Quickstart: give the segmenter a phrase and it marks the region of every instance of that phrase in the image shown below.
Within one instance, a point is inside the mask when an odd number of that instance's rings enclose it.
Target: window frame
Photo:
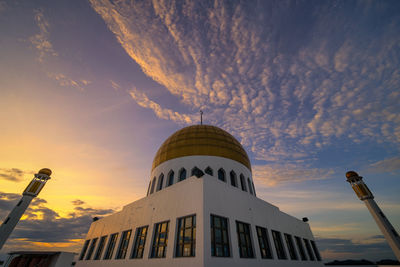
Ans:
[[[286,260],[288,259],[286,251],[284,245],[281,232],[275,230],[271,230],[272,235],[276,252],[278,260]]]
[[[237,236],[238,240],[239,254],[240,258],[255,258],[255,254],[253,248],[252,239],[251,228],[250,224],[236,220],[236,224]],[[243,253],[243,248],[245,248],[247,252],[245,256]],[[243,243],[241,236],[244,235],[245,243]],[[240,231],[240,225],[244,226],[243,227],[243,231]]]
[[[98,245],[96,251],[95,255],[93,260],[100,260],[101,258],[101,256],[103,252],[106,242],[108,236],[106,235],[101,237]]]
[[[177,219],[177,226],[175,248],[175,257],[195,257],[196,243],[196,214],[186,216],[178,218]],[[185,246],[189,245],[190,252],[187,256],[185,253]],[[191,225],[187,227],[186,224],[186,220],[191,217]],[[190,235],[189,239],[186,239],[186,231],[190,231]],[[182,235],[181,237],[181,233],[182,231]]]
[[[223,168],[219,168],[221,169],[218,169],[217,176],[218,180],[225,182],[226,182],[226,173],[224,169]]]
[[[89,250],[87,252],[87,256],[86,254],[85,260],[90,260],[92,256],[96,245],[98,240],[98,238],[93,238],[90,244]]]
[[[134,242],[133,243],[130,259],[141,259],[143,258],[146,242],[149,226],[147,225],[145,226],[137,227],[136,229]],[[143,235],[143,229],[145,229],[145,233]]]
[[[168,187],[174,184],[174,172],[173,170],[169,170],[171,171],[168,173],[167,184],[166,182],[166,187]]]
[[[267,228],[259,226],[256,226],[256,232],[260,250],[261,258],[264,259],[273,259],[273,254],[269,237],[268,230]],[[263,249],[265,250],[265,253],[263,253]],[[265,248],[262,248],[262,243],[264,247]],[[264,233],[262,232],[263,230],[264,232]],[[261,234],[260,232],[261,230]]]
[[[117,243],[119,233],[113,233],[112,235],[111,233],[109,240],[108,239],[108,244],[106,248],[105,254],[104,255],[103,260],[111,260],[115,247],[116,241]],[[112,238],[115,237],[115,239]]]
[[[156,187],[156,192],[162,190],[163,186],[164,179],[164,175],[165,174],[161,173],[158,178],[157,189]]]
[[[240,183],[242,191],[247,192],[246,183],[246,182],[245,178],[243,174],[240,174]]]
[[[150,194],[153,194],[154,192],[156,181],[157,179],[155,175],[152,181],[150,192]]]
[[[178,182],[180,182],[186,179],[187,177],[187,172],[185,168],[181,168],[179,171],[178,178]],[[184,173],[184,178],[183,176]]]
[[[310,261],[315,261],[315,257],[313,253],[312,248],[311,248],[309,240],[305,238],[303,238],[303,240],[305,244],[307,253]]]
[[[211,251],[211,256],[214,257],[223,258],[227,258],[231,257],[232,253],[231,252],[231,247],[229,233],[230,233],[229,224],[229,219],[225,217],[213,214],[210,214],[210,221],[211,247],[210,245]],[[220,231],[221,235],[221,242],[217,242],[215,237],[218,230]],[[222,248],[221,249],[222,254],[218,254],[218,247]],[[218,219],[220,223],[219,222],[219,226],[216,226],[216,219]]]
[[[288,234],[289,233],[284,233],[284,237],[286,244],[287,249],[289,253],[289,256],[291,260],[298,260],[298,256],[295,249],[293,240],[292,235]]]
[[[169,220],[167,221],[159,222],[154,225],[153,234],[153,240],[150,255],[149,259],[150,258],[164,258],[166,257],[166,253],[168,242],[169,224]],[[165,234],[165,239],[164,243],[160,243],[160,234]],[[164,223],[166,226],[165,232],[161,232]],[[159,256],[159,252],[160,246],[162,249],[162,254],[163,255]]]
[[[307,261],[308,259],[304,248],[302,239],[300,237],[296,236],[295,235],[295,240],[298,250],[298,251],[300,255],[300,259],[303,261]]]
[[[86,240],[85,239],[84,246],[82,248],[81,253],[79,259],[80,261],[84,259],[89,245],[90,239]]]
[[[209,165],[205,170],[204,172],[209,175],[212,176],[213,176],[213,170]]]
[[[314,252],[315,258],[316,256],[317,261],[321,261],[322,260],[318,249],[314,240],[310,240],[311,246]]]
[[[232,186],[237,187],[238,187],[237,177],[236,173],[232,170],[231,169],[230,176],[230,182]]]
[[[115,258],[116,259],[125,259],[127,253],[130,240],[132,232],[132,229],[130,229],[122,232],[118,248]]]

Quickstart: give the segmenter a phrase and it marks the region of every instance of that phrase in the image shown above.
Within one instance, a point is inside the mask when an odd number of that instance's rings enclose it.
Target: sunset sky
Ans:
[[[375,196],[377,202],[396,229],[400,228],[400,1],[320,1],[287,1],[279,0],[215,1],[43,0],[0,0],[0,223],[4,220],[35,173],[44,166],[53,170],[52,178],[24,216],[2,251],[34,249],[79,251],[93,216],[101,217],[119,210],[125,205],[145,196],[153,158],[158,148],[167,137],[182,127],[200,123],[199,111],[204,110],[204,123],[218,126],[235,136],[249,154],[258,197],[299,218],[307,217],[324,260],[352,258],[374,259],[395,258],[365,206],[356,196],[345,179],[346,170],[355,170],[361,175]]]

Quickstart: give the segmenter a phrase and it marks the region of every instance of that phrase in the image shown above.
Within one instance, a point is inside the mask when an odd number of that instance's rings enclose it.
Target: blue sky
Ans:
[[[199,123],[199,110],[203,110],[205,123],[218,126],[230,132],[243,144],[251,159],[254,178],[259,197],[300,218],[307,215],[324,259],[360,258],[375,259],[394,257],[363,203],[358,200],[345,180],[344,174],[349,170],[356,170],[362,175],[389,219],[399,230],[400,110],[400,4],[396,1],[177,1],[26,1],[4,1],[0,2],[0,119],[4,122],[0,128],[0,180],[2,187],[0,212],[3,219],[35,171],[43,167],[53,168],[54,176],[40,196],[44,200],[35,204],[12,238],[7,249],[53,247],[78,251],[90,220],[89,215],[103,215],[119,209],[124,205],[145,195],[152,159],[163,140],[181,127]],[[58,239],[38,239],[33,225],[45,222],[71,229]],[[33,234],[24,239],[22,227]]]

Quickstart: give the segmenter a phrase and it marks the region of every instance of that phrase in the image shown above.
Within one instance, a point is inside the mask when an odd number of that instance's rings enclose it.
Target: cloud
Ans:
[[[369,169],[370,170],[374,172],[394,172],[400,170],[400,157],[392,157],[394,158],[390,158],[386,159],[370,164]]]
[[[23,180],[25,174],[34,174],[34,172],[30,171],[24,171],[20,169],[16,168],[0,168],[0,179],[2,179],[15,182],[19,182]]]
[[[52,79],[56,80],[59,85],[65,87],[69,87],[77,89],[83,91],[85,86],[86,86],[91,83],[91,81],[85,80],[74,80],[64,74],[60,73],[47,72],[48,77],[52,78]]]
[[[271,186],[275,186],[279,184],[308,181],[311,180],[321,180],[330,178],[333,175],[334,171],[330,169],[306,168],[301,168],[296,165],[292,164],[288,164],[284,165],[274,164],[276,165],[259,165],[253,166],[253,177],[257,183],[264,185]]]
[[[55,211],[46,206],[46,199],[35,198],[32,202],[10,237],[6,244],[4,250],[12,250],[19,249],[23,247],[28,247],[32,249],[70,247],[77,249],[80,243],[85,236],[90,226],[93,217],[108,215],[116,211],[112,209],[99,209],[88,207],[76,206],[73,211],[66,217],[62,217]],[[22,195],[0,192],[0,215],[4,218],[15,205]],[[84,205],[84,201],[76,200],[72,204]]]
[[[104,20],[128,55],[140,65],[144,73],[162,85],[187,107],[188,112],[182,114],[165,107],[163,102],[157,103],[149,99],[143,91],[134,90],[129,93],[141,107],[152,109],[158,117],[182,124],[190,124],[194,122],[190,115],[204,109],[206,123],[218,125],[235,135],[251,152],[256,159],[275,162],[305,158],[313,159],[313,154],[334,143],[342,145],[367,142],[400,144],[400,116],[399,108],[400,94],[396,94],[400,73],[398,69],[399,52],[395,47],[400,41],[400,37],[397,33],[400,27],[400,18],[390,13],[391,7],[385,4],[374,4],[368,5],[363,2],[346,2],[341,9],[333,2],[308,1],[294,5],[292,1],[261,1],[256,3],[215,1],[212,5],[206,2],[180,1],[173,3],[147,1],[142,3],[127,1],[91,0],[92,7]],[[389,18],[375,23],[373,35],[368,23],[382,16]],[[314,178],[320,174],[315,170],[307,170]],[[358,11],[361,6],[365,12],[361,16]]]
[[[71,201],[73,205],[78,206],[85,204],[85,202],[81,200],[77,199],[72,201]]]

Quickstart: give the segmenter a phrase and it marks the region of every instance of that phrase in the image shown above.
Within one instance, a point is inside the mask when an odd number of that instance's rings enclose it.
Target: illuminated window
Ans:
[[[195,257],[196,233],[196,217],[194,214],[193,216],[189,216],[178,219],[178,229],[177,236],[176,253],[175,257]]]
[[[123,232],[121,238],[118,251],[116,257],[116,259],[125,259],[131,235],[132,230],[128,230]]]
[[[242,188],[242,190],[247,192],[245,179],[242,173],[240,176],[241,190]]]
[[[210,215],[211,237],[211,255],[217,257],[230,257],[230,250],[228,230],[228,222],[227,218],[222,217],[214,215]]]
[[[294,246],[293,240],[291,235],[285,233],[284,235],[286,243],[289,253],[290,259],[294,260],[298,260],[298,259]]]
[[[302,261],[306,261],[307,259],[302,241],[300,237],[295,236],[295,238],[297,246],[300,256],[300,257]]]
[[[309,241],[310,240],[304,239],[303,239],[305,244],[308,255],[310,260],[313,261],[315,260],[313,253],[311,249],[311,247]]]
[[[225,177],[225,173],[224,168],[223,170],[222,168],[218,170],[218,179],[225,182],[226,181]]]
[[[230,181],[232,186],[236,187],[238,186],[237,183],[237,177],[235,172],[233,171],[231,171],[230,174]]]
[[[103,251],[105,244],[107,236],[102,236],[99,243],[94,259],[95,260],[99,260]]]
[[[171,170],[168,175],[167,187],[172,185],[174,181],[174,171]]]
[[[87,255],[85,259],[86,260],[90,260],[92,256],[95,246],[98,240],[98,238],[94,238],[91,242],[91,244]]]
[[[243,258],[254,258],[254,255],[252,245],[250,230],[250,226],[249,224],[236,221],[236,223],[238,238],[240,257]]]
[[[315,255],[318,261],[321,261],[321,257],[317,247],[314,241],[312,240],[310,241]]]
[[[254,195],[253,194],[252,185],[250,180],[251,179],[247,178],[248,186],[250,194]]]
[[[287,259],[283,243],[281,233],[277,231],[272,230],[272,234],[276,251],[279,260],[280,259]]]
[[[118,233],[115,233],[111,235],[107,246],[106,252],[104,258],[106,260],[111,259],[118,236]]]
[[[88,248],[88,247],[90,240],[86,240],[83,247],[80,255],[79,260],[83,260],[85,255]]]
[[[186,169],[182,168],[179,172],[179,181],[185,180],[186,178]]]
[[[161,173],[158,180],[157,190],[155,191],[157,191],[161,190],[163,185],[164,175],[165,174]]]
[[[257,226],[256,229],[257,231],[257,235],[259,243],[261,255],[262,258],[267,259],[271,259],[273,258],[269,240],[268,233],[266,228],[260,227]]]
[[[209,167],[208,166],[205,170],[205,173],[211,175],[209,176],[213,176],[213,170]]]
[[[143,258],[143,254],[146,241],[148,226],[144,226],[144,227],[137,228],[136,233],[135,242],[133,247],[132,252],[131,258]]]
[[[150,193],[151,195],[154,191],[156,181],[156,177],[154,177],[152,183]]]
[[[168,230],[169,222],[167,221],[168,222],[163,222],[155,224],[155,229],[152,248],[151,253],[151,258],[165,258],[168,239]]]

